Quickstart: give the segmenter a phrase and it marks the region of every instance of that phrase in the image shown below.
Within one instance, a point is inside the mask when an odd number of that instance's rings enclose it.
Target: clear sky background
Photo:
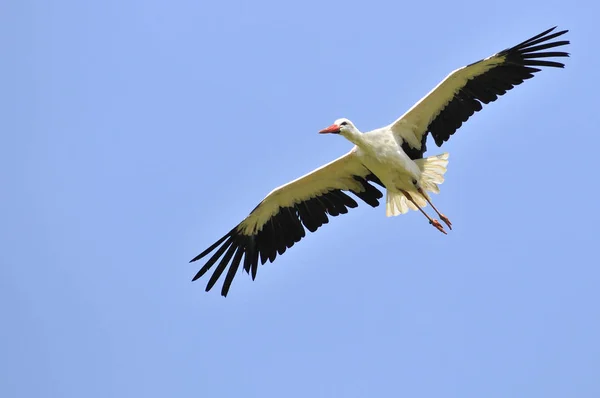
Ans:
[[[600,397],[600,295],[598,155],[599,56],[596,2],[554,1],[451,2],[343,1],[334,2],[105,0],[96,2],[4,0],[0,6],[0,132],[1,219],[0,228],[0,397],[578,397]],[[271,264],[260,267],[256,281],[240,272],[226,300],[216,290],[204,293],[206,281],[189,282],[202,264],[187,262],[243,219],[269,191],[345,153],[352,146],[341,137],[316,134],[339,117],[350,117],[363,132],[389,123],[416,102],[452,70],[520,42],[554,25],[568,29],[570,57],[564,70],[545,70],[477,114],[440,150],[430,141],[430,154],[450,151],[449,172],[435,203],[452,219],[455,228],[447,237],[435,231],[418,212],[386,219],[384,207],[360,206],[307,237]]]

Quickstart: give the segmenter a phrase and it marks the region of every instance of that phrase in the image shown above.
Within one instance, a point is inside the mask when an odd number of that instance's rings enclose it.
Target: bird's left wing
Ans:
[[[426,149],[425,141],[428,131],[432,135],[436,144],[440,147],[465,122],[476,112],[482,109],[481,103],[488,104],[540,71],[539,67],[551,67],[564,68],[563,63],[546,59],[552,57],[568,57],[569,53],[545,50],[569,44],[569,41],[549,41],[564,34],[567,30],[551,33],[555,27],[539,34],[517,45],[499,52],[489,57],[453,71],[440,83],[403,115],[388,127],[404,141],[403,148],[412,159],[421,158]]]
[[[226,296],[244,255],[243,269],[255,279],[259,261],[263,264],[268,260],[273,263],[278,253],[282,254],[305,236],[305,228],[313,232],[328,221],[328,215],[333,216],[347,213],[348,208],[358,207],[357,201],[343,191],[349,191],[373,207],[378,206],[382,193],[369,182],[374,182],[383,186],[377,177],[372,174],[357,158],[355,148],[345,155],[289,183],[275,189],[264,198],[259,204],[244,220],[211,246],[190,261],[194,262],[216,250],[192,280],[200,278],[206,273],[219,261],[208,282],[206,291],[210,290],[229,266],[221,291],[222,296]]]

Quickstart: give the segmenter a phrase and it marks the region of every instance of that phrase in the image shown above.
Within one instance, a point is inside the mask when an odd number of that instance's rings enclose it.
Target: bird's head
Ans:
[[[356,128],[353,123],[349,120],[345,118],[340,118],[335,121],[332,125],[318,132],[321,134],[340,134],[344,135],[344,133],[349,132],[355,132]]]

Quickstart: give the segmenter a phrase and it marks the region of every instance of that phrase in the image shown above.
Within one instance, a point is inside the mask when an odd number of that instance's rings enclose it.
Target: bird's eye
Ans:
[[[340,126],[344,126],[348,124],[348,122],[347,121],[343,121],[340,125]]]

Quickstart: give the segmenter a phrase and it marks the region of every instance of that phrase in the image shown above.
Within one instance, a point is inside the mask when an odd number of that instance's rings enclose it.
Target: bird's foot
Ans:
[[[452,223],[450,221],[445,215],[441,214],[440,213],[440,217],[443,222],[448,226],[451,231],[452,229]]]
[[[441,232],[445,234],[447,234],[447,233],[437,219],[433,219],[433,220],[429,222],[435,227]]]

